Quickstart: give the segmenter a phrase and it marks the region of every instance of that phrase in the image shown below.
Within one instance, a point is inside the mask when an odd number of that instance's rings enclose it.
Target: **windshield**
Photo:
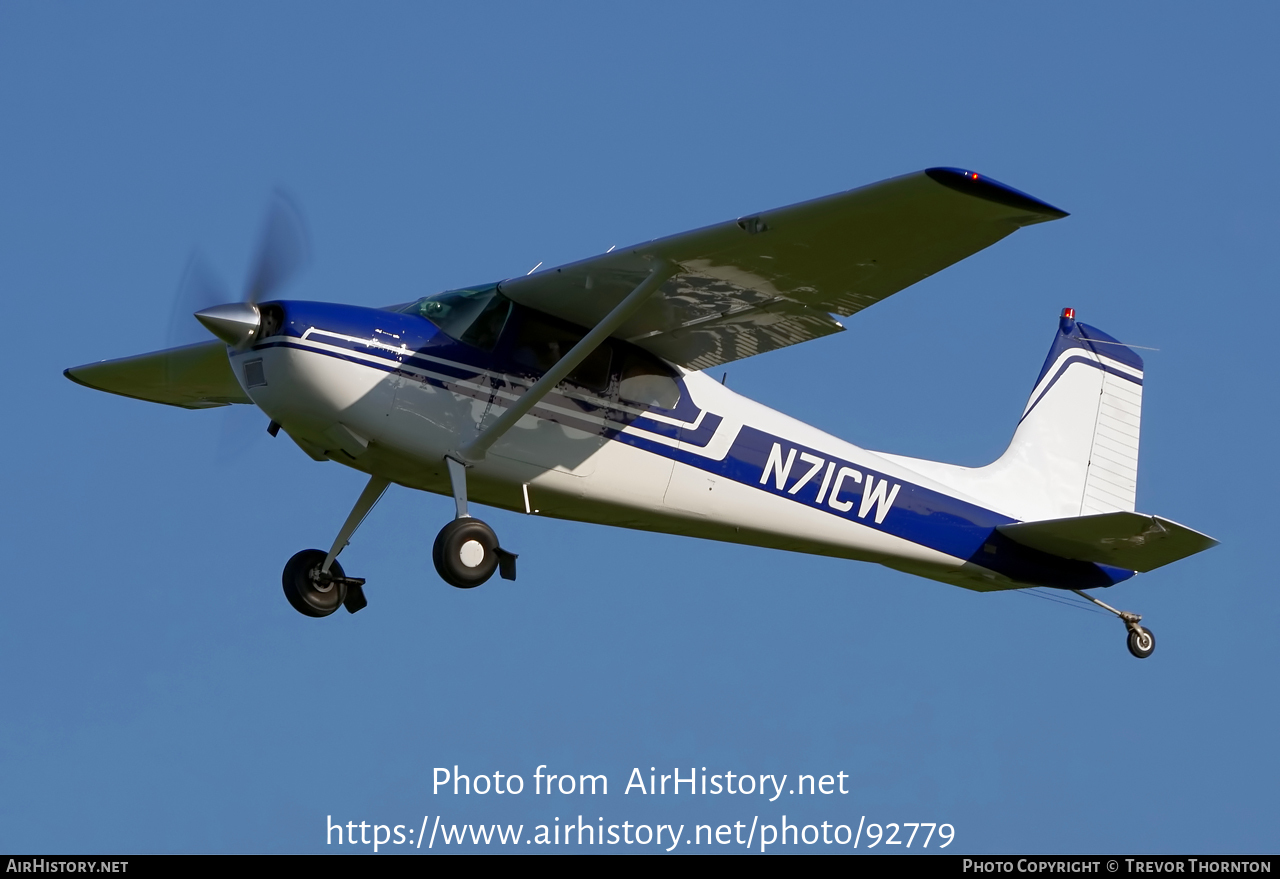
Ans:
[[[404,313],[413,314],[426,318],[448,336],[486,350],[492,350],[507,318],[511,303],[497,291],[497,284],[481,287],[448,291],[423,298],[399,310]]]

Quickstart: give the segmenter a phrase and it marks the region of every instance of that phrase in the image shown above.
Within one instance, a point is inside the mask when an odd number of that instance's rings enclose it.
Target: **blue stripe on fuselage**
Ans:
[[[1020,545],[995,530],[997,526],[1018,521],[979,506],[836,457],[818,449],[794,443],[753,427],[744,426],[724,459],[713,460],[684,449],[675,449],[629,434],[616,435],[614,439],[722,477],[800,503],[987,568],[1019,582],[1063,588],[1089,588],[1112,585],[1134,575],[1130,571],[1057,557]],[[847,511],[831,507],[831,485],[827,484],[827,496],[818,501],[827,467],[833,464],[835,473],[846,467],[860,472],[862,483],[847,483],[841,500],[853,503]],[[881,524],[875,521],[876,504],[863,514],[863,493],[882,480],[888,485],[900,487]],[[795,449],[797,459],[781,489],[774,474],[762,482],[770,452],[776,442],[785,456]],[[811,468],[800,465],[799,454],[803,452],[824,460],[818,474],[793,495],[790,490]]]

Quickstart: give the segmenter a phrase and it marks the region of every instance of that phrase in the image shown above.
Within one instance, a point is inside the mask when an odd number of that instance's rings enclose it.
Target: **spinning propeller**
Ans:
[[[170,334],[186,335],[190,325],[185,315],[192,314],[207,331],[238,350],[248,347],[259,336],[262,328],[262,313],[257,303],[273,298],[306,261],[308,253],[307,239],[300,214],[294,204],[282,193],[277,190],[270,201],[256,256],[241,301],[232,301],[223,284],[198,257],[192,257],[180,288]]]
[[[270,200],[255,259],[241,300],[234,301],[226,286],[197,253],[190,259],[176,295],[170,322],[169,349],[208,341],[208,332],[239,351],[261,336],[271,334],[275,328],[264,325],[264,314],[258,303],[274,298],[306,262],[309,250],[300,212],[287,196],[277,190]],[[260,434],[260,413],[255,406],[225,406],[217,448],[216,458],[224,464],[243,453]],[[179,385],[184,377],[181,358],[167,358],[165,366],[166,382]],[[265,323],[270,323],[272,309],[268,309]]]

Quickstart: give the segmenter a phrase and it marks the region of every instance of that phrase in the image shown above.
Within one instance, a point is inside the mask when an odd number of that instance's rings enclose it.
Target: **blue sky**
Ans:
[[[1,550],[10,583],[1,613],[0,849],[37,852],[325,852],[325,818],[417,827],[425,814],[450,822],[551,824],[581,815],[609,823],[866,822],[951,822],[961,852],[1263,852],[1277,849],[1277,599],[1273,566],[1275,273],[1278,13],[1270,4],[984,5],[722,4],[47,4],[0,5],[0,289],[8,306]],[[938,165],[973,168],[1072,212],[1069,219],[1028,229],[847,321],[849,332],[726,367],[732,388],[865,447],[976,466],[1002,452],[1065,306],[1120,339],[1148,347],[1138,506],[1218,537],[1221,547],[1109,590],[1109,602],[1144,614],[1160,643],[1150,661],[1129,658],[1119,622],[1018,594],[980,595],[868,565],[484,511],[521,560],[521,578],[462,593],[435,576],[429,549],[452,501],[393,487],[342,557],[348,570],[370,579],[368,610],[317,621],[299,617],[280,594],[279,569],[297,549],[328,545],[363,483],[359,473],[312,461],[250,413],[190,412],[94,393],[61,377],[67,366],[164,347],[182,268],[196,247],[233,287],[245,276],[270,191],[285,186],[306,214],[314,257],[289,296],[382,306]],[[622,794],[633,767],[761,774],[848,773],[850,794],[778,799]],[[608,797],[432,795],[433,769],[457,765],[466,773],[606,773]]]

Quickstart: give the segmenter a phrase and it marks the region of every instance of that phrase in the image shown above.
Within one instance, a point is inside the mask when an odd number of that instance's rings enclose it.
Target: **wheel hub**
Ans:
[[[475,540],[468,540],[460,547],[459,556],[462,563],[469,568],[474,568],[480,565],[484,561],[485,555],[485,550],[482,544]]]
[[[334,587],[334,583],[331,577],[324,576],[318,567],[309,572],[309,577],[316,592],[325,593],[331,591]]]

